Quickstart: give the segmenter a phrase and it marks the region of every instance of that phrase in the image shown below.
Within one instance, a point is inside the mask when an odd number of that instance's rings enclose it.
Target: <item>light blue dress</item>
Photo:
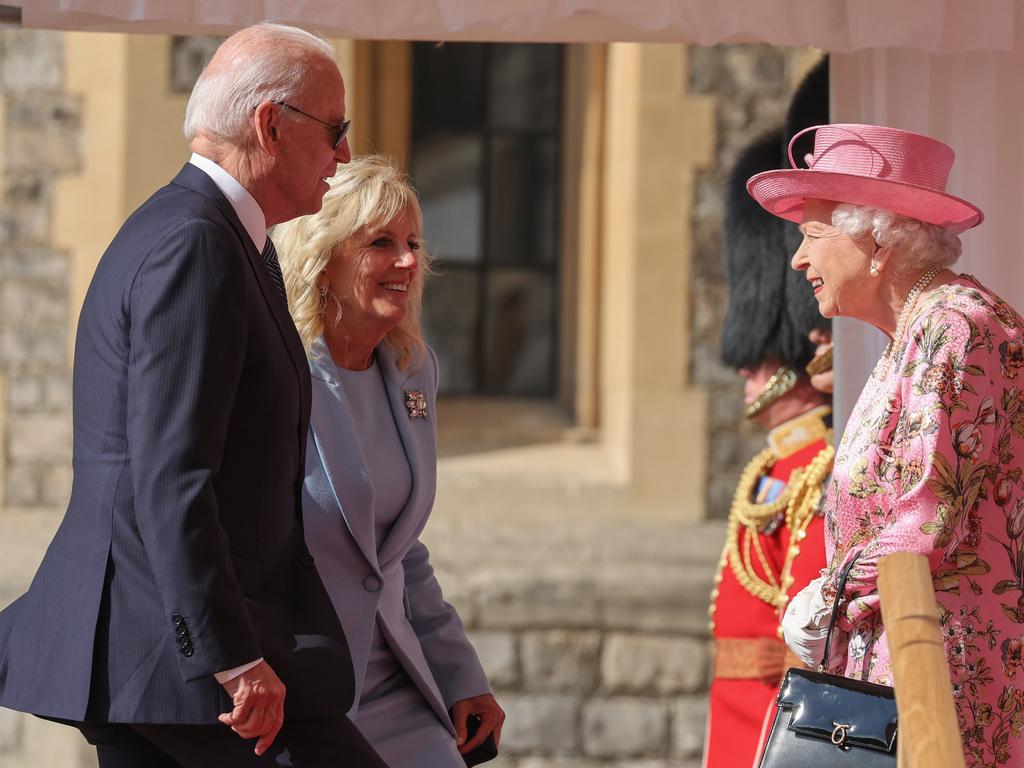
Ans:
[[[449,729],[438,717],[393,652],[378,616],[373,628],[365,674],[355,723],[391,768],[462,768],[464,763]],[[361,372],[338,368],[338,378],[350,408],[356,439],[363,454],[370,493],[361,499],[358,492],[343,501],[348,506],[356,504],[372,505],[375,539],[379,548],[406,505],[412,490],[413,476],[389,400],[382,374],[375,359],[370,368]]]

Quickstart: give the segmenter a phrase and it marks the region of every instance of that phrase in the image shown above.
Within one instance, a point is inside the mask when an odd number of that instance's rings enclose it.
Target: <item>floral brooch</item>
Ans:
[[[428,419],[428,410],[427,401],[423,392],[419,390],[404,390],[405,406],[408,410],[410,419]]]

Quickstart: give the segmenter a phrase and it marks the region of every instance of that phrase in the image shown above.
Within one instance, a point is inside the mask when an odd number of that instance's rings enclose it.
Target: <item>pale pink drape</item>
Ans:
[[[891,125],[928,134],[949,143],[957,153],[948,190],[979,205],[987,217],[980,227],[963,234],[964,254],[955,269],[973,274],[1017,309],[1024,309],[1024,77],[1024,50],[1019,46],[1008,52],[977,52],[940,55],[908,49],[870,50],[832,57],[832,119],[837,122],[865,122]],[[856,321],[840,321],[835,324],[837,347],[836,419],[842,425],[886,341],[881,333]],[[1018,17],[1015,30],[1018,41],[1024,31],[1024,23]]]
[[[1012,49],[1015,17],[1024,11],[1020,0],[40,0],[38,0],[12,0],[23,7],[24,26],[68,29],[203,34],[223,33],[265,19],[297,24],[339,37],[382,39],[516,41],[671,41],[710,45],[722,42],[758,41],[788,46],[812,46],[833,51],[855,51],[870,47],[902,46],[936,52]]]

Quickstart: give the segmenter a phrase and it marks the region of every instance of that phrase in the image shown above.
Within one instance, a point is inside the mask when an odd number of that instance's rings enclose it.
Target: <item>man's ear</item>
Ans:
[[[281,110],[275,105],[269,102],[263,102],[253,112],[253,125],[257,142],[269,155],[276,156],[279,150],[281,115]]]

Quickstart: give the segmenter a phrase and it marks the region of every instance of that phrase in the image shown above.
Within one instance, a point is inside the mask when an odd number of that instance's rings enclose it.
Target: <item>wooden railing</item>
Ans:
[[[928,561],[924,556],[910,553],[895,553],[881,558],[878,579],[883,621],[887,633],[899,719],[897,740],[898,768],[964,768],[965,764],[959,728],[954,708],[951,682],[938,620],[938,612]]]

